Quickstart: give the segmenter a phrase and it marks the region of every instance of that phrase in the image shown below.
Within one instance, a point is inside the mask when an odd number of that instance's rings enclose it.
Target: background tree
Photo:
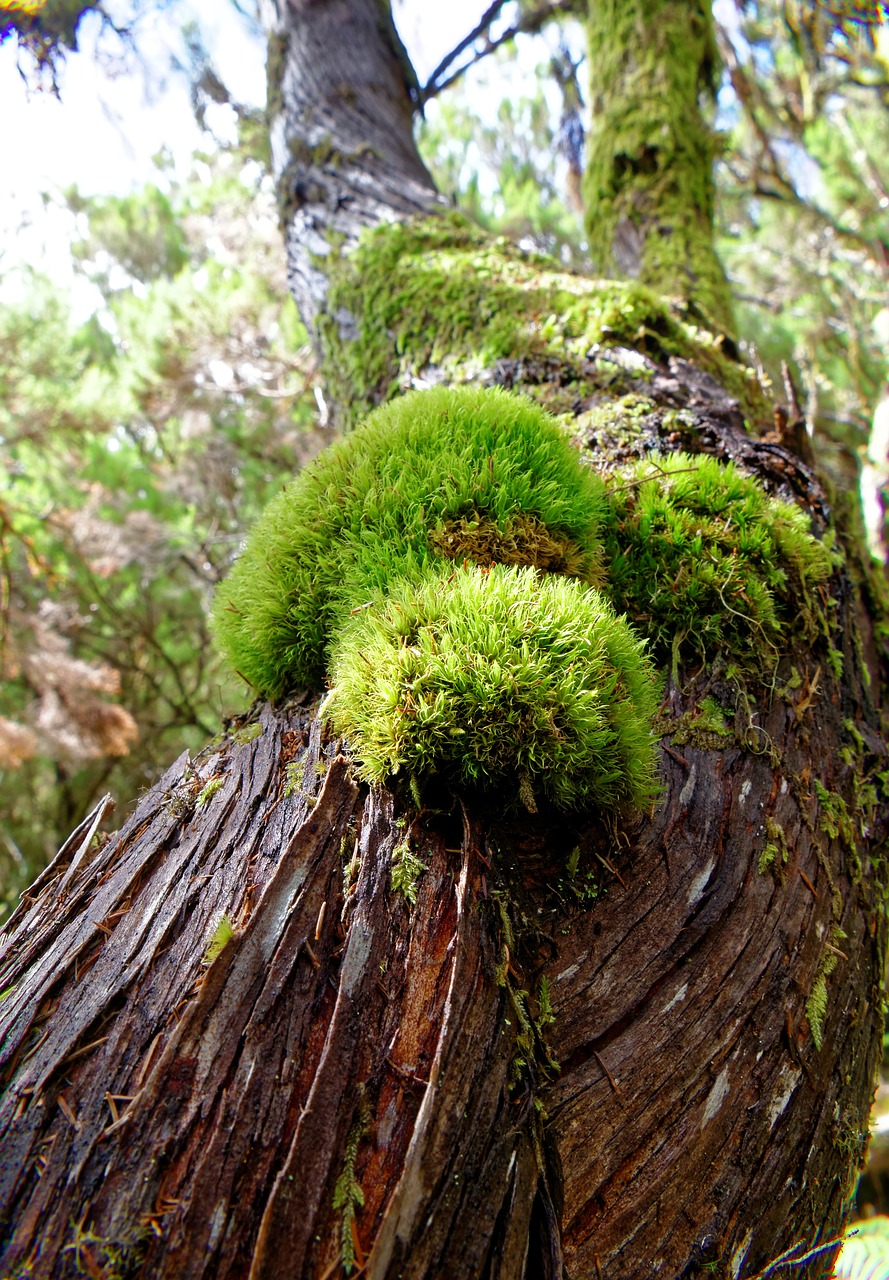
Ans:
[[[116,837],[93,847],[102,812],[78,834],[14,916],[6,939],[3,1016],[6,1266],[27,1274],[316,1274],[358,1262],[371,1274],[560,1274],[636,1275],[655,1264],[665,1274],[756,1274],[781,1253],[814,1276],[822,1267],[859,1159],[879,1030],[882,917],[879,910],[884,754],[872,689],[881,669],[873,587],[851,544],[820,600],[821,636],[786,657],[770,687],[675,638],[661,656],[669,673],[662,715],[664,798],[653,813],[622,822],[571,823],[549,811],[517,820],[460,796],[446,813],[420,812],[400,793],[354,787],[308,704],[264,709],[258,727],[227,734],[194,760],[179,759]],[[295,293],[322,355],[326,393],[344,422],[398,389],[431,381],[476,380],[521,388],[574,423],[600,468],[676,446],[740,461],[773,491],[801,501],[823,531],[825,497],[811,472],[767,434],[775,427],[760,388],[714,343],[637,285],[591,283],[441,214],[442,204],[410,142],[411,86],[397,39],[374,5],[353,2],[269,12],[271,134]],[[413,905],[393,888],[392,866],[409,854],[425,865]]]

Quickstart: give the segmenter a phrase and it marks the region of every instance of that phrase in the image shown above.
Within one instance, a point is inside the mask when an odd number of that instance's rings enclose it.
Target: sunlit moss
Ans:
[[[441,389],[406,396],[372,413],[366,424],[328,449],[271,503],[252,533],[245,552],[216,596],[213,619],[215,636],[240,674],[261,693],[274,698],[293,688],[322,685],[330,639],[349,616],[399,576],[420,576],[427,566],[448,558],[496,560],[498,535],[514,561],[535,563],[547,570],[558,555],[565,570],[590,580],[596,575],[597,526],[602,503],[603,480],[582,466],[576,451],[553,419],[527,399],[486,388]]]
[[[454,784],[498,788],[504,796],[534,804],[541,795],[564,808],[644,803],[654,792],[654,740],[650,726],[658,704],[658,686],[642,643],[596,591],[560,576],[539,576],[533,569],[497,566],[488,571],[469,565],[456,570],[436,569],[419,582],[395,582],[387,597],[351,619],[335,643],[331,669],[332,689],[326,709],[336,729],[351,741],[365,778],[379,782],[396,773],[422,780],[438,773]]]

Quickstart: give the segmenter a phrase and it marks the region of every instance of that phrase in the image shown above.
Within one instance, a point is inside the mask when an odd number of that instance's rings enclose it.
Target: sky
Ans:
[[[0,188],[0,270],[18,262],[28,263],[84,292],[74,311],[88,311],[93,304],[83,282],[75,286],[65,243],[75,234],[73,215],[43,196],[75,184],[86,194],[124,194],[142,184],[152,171],[152,157],[166,147],[179,169],[185,170],[195,149],[206,149],[207,140],[193,119],[185,76],[170,69],[176,57],[184,61],[180,25],[190,20],[198,22],[214,66],[234,98],[249,105],[261,106],[265,99],[265,47],[261,38],[250,36],[243,19],[227,0],[181,0],[171,8],[148,6],[138,28],[138,48],[149,74],[132,65],[124,74],[106,74],[102,69],[102,52],[110,53],[111,43],[97,40],[99,23],[87,18],[78,30],[82,52],[68,57],[60,77],[61,101],[49,93],[29,91],[17,69],[17,50],[12,39],[0,47]],[[423,0],[394,0],[395,18],[421,81],[478,22],[485,0],[450,0],[447,6]],[[221,137],[232,130],[232,113],[226,107],[211,108],[207,120]],[[23,285],[8,279],[0,294],[19,293]]]
[[[125,192],[144,174],[152,155],[166,144],[179,159],[203,143],[190,111],[185,80],[167,72],[162,86],[149,89],[137,69],[115,78],[104,76],[95,64],[96,24],[87,19],[81,27],[83,54],[70,56],[62,74],[61,103],[48,93],[28,93],[17,70],[14,41],[0,47],[0,119],[14,126],[0,130],[0,172],[7,176],[0,193],[2,226],[9,227],[9,209],[27,200],[29,192],[42,184],[66,185],[77,181],[86,192]],[[265,97],[265,49],[262,41],[247,36],[243,19],[223,0],[186,0],[170,12],[148,12],[139,27],[139,46],[155,74],[169,67],[171,55],[179,51],[178,24],[191,18],[198,21],[217,70],[234,97],[250,105],[262,105]],[[476,24],[483,6],[480,0],[451,0],[447,6],[430,5],[427,0],[400,0],[395,11],[420,79]]]

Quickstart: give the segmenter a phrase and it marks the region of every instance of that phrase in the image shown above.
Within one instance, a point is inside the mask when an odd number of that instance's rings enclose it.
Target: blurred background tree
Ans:
[[[222,673],[205,631],[206,602],[252,520],[273,492],[329,438],[323,393],[284,276],[262,113],[234,102],[214,67],[198,27],[187,25],[180,62],[206,143],[184,175],[161,153],[141,187],[122,197],[55,191],[44,200],[66,215],[73,276],[91,288],[89,314],[73,304],[68,289],[8,254],[0,262],[0,430],[7,478],[0,499],[0,649],[4,684],[0,707],[0,918],[74,825],[109,791],[122,807],[181,751],[205,744],[225,715],[243,707],[246,693]],[[718,0],[714,7],[723,67],[716,123],[724,138],[718,177],[720,250],[732,283],[741,349],[803,413],[819,461],[845,496],[854,491],[887,372],[889,231],[889,38],[884,5],[801,0]],[[520,3],[493,3],[458,48],[433,51],[418,130],[424,157],[439,186],[480,223],[577,269],[590,269],[580,206],[588,75],[577,3]],[[19,64],[33,86],[62,91],[83,15],[116,39],[131,75],[139,61],[141,4],[112,20],[104,6],[49,2],[0,6],[0,38],[19,36]],[[208,122],[220,102],[231,108],[237,135],[220,142]],[[873,492],[887,479],[878,445],[867,476]],[[394,6],[411,53],[412,9]],[[246,39],[258,38],[249,11],[238,4]],[[882,557],[880,508],[877,517],[873,545]]]

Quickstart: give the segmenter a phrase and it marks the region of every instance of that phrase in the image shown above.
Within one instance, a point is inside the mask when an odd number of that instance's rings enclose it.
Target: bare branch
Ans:
[[[422,101],[430,100],[457,81],[471,67],[520,34],[536,34],[546,22],[560,15],[566,15],[577,11],[576,0],[550,0],[524,15],[494,40],[486,33],[506,0],[499,0],[489,7],[476,29],[459,44],[437,67],[422,90]],[[437,80],[463,51],[483,35],[486,42],[467,62],[443,80]]]

